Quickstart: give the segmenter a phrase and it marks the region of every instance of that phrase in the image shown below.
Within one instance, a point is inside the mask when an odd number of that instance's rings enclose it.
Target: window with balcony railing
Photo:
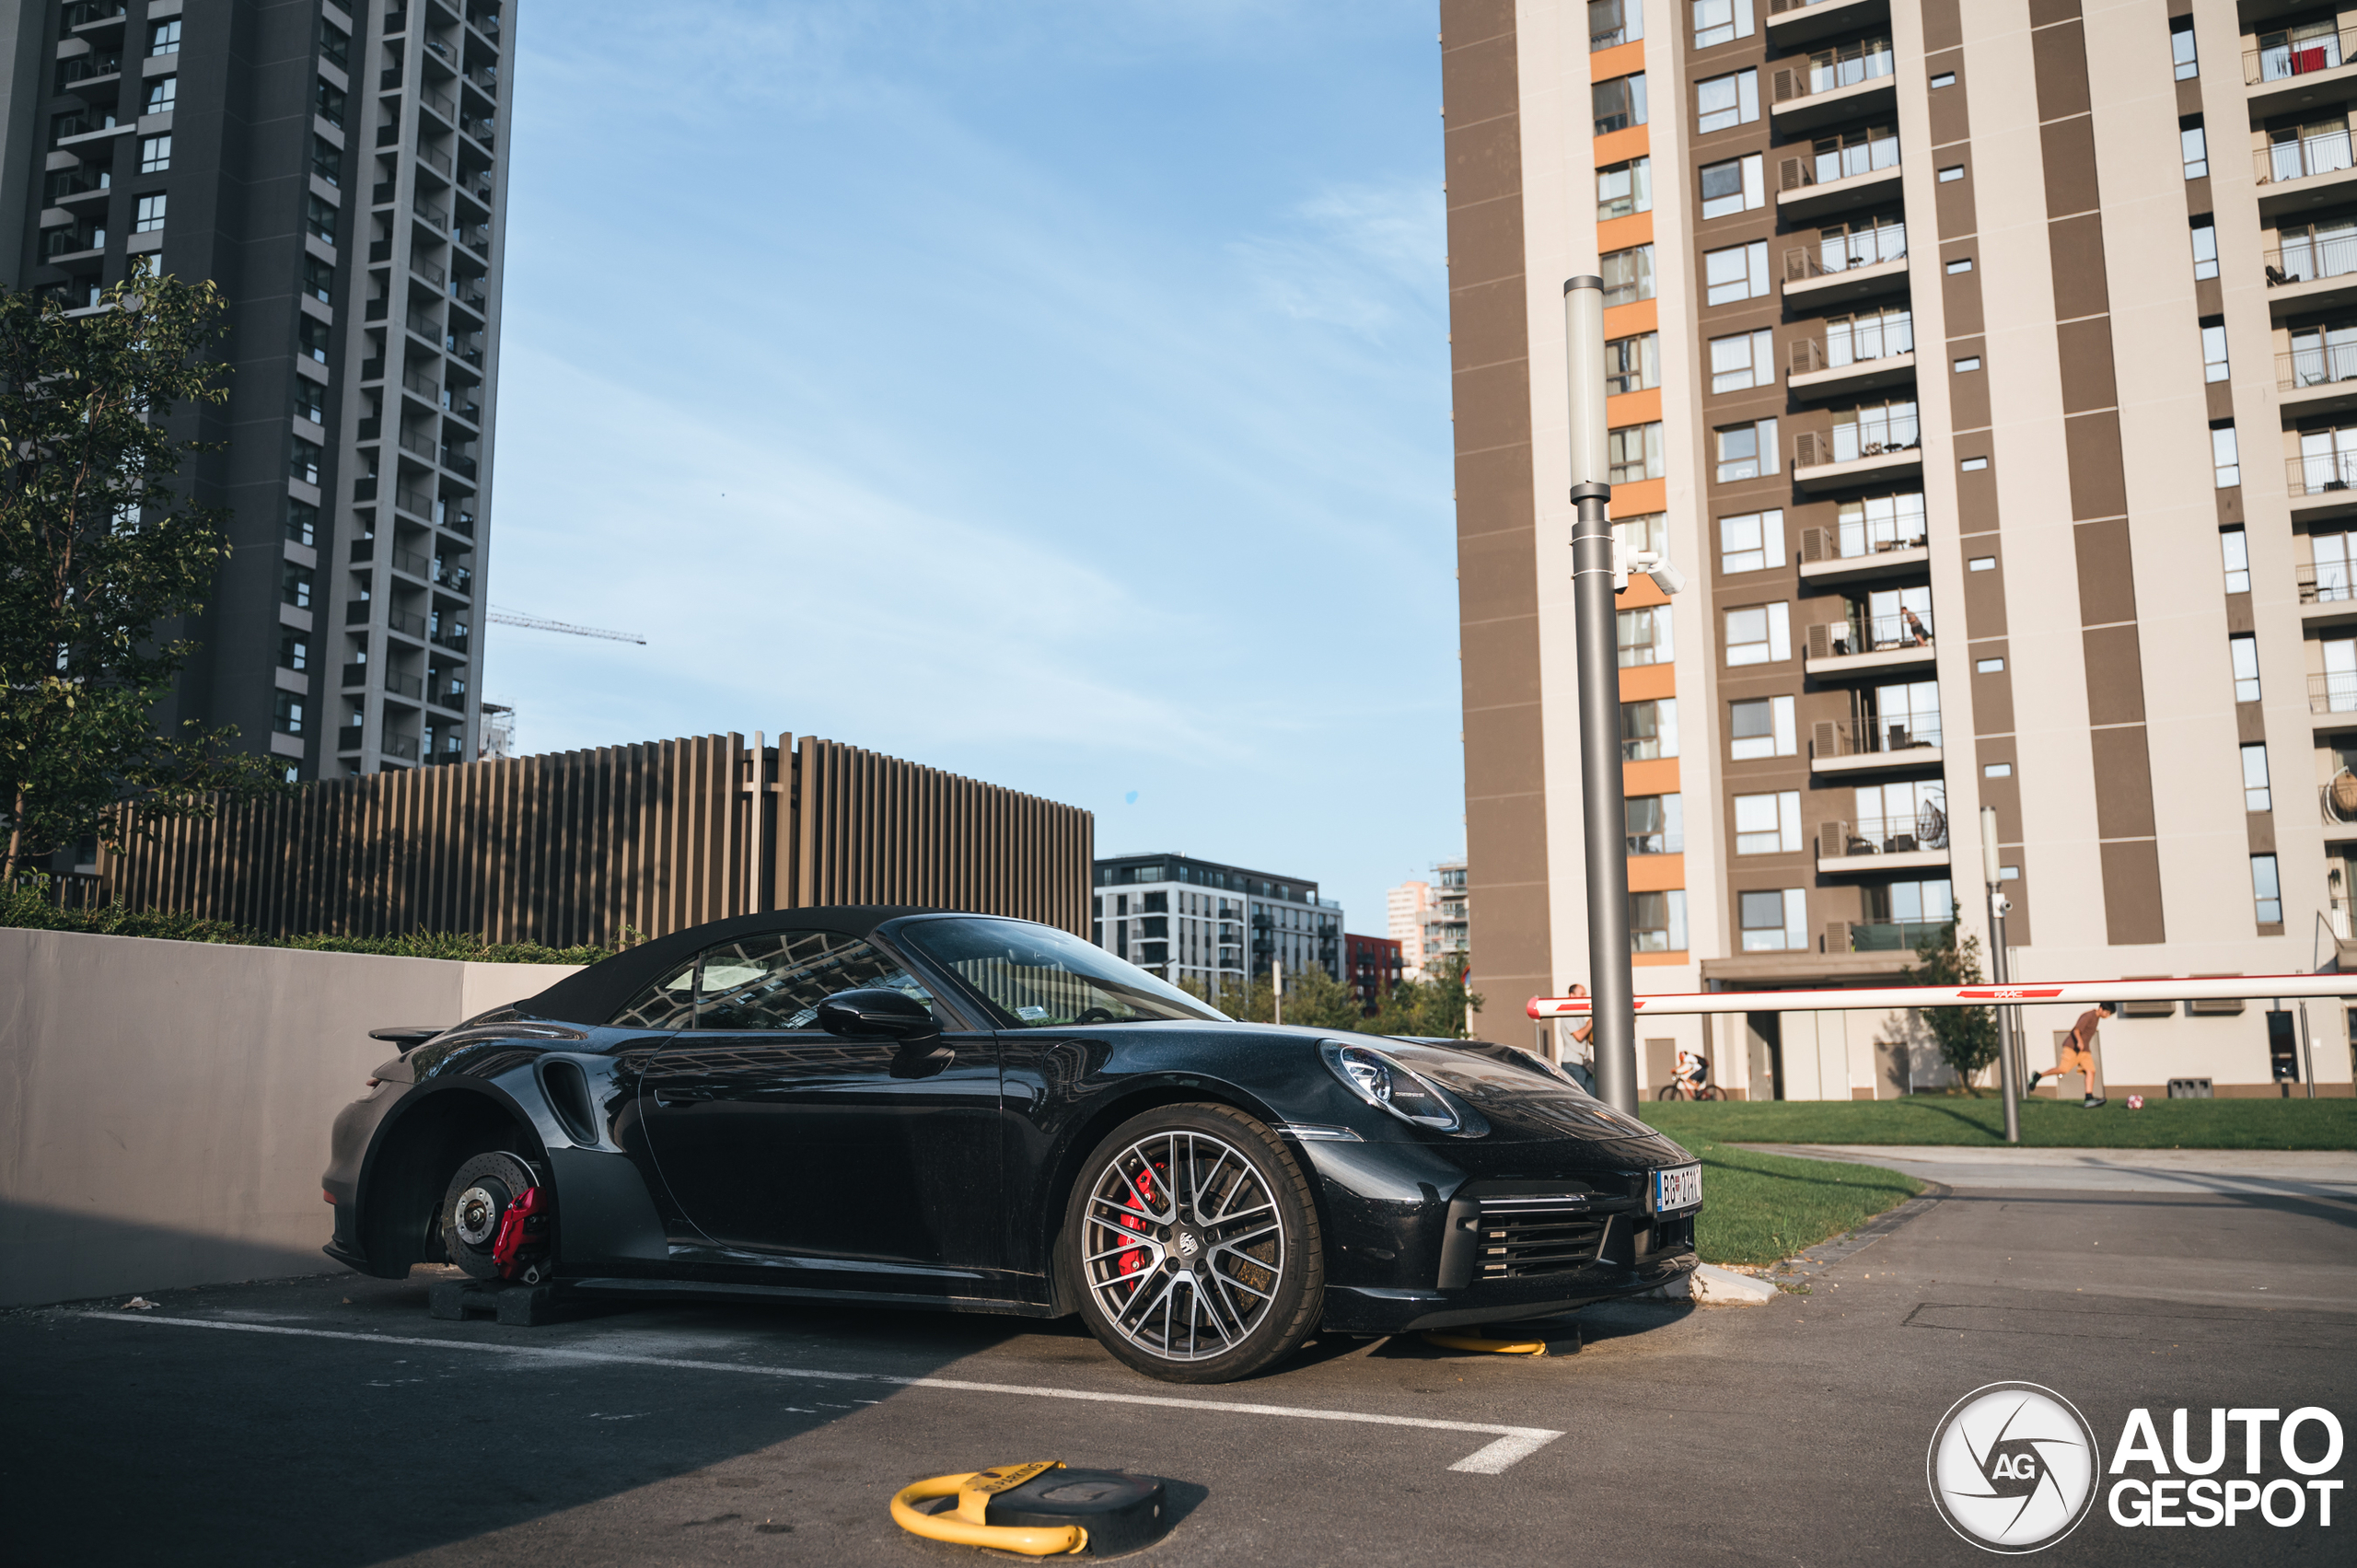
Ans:
[[[2357,476],[2357,428],[2302,431],[2299,435],[2300,456],[2287,460],[2287,486],[2295,494],[2310,494],[2348,490]]]
[[[1805,78],[1805,91],[1810,94],[1825,93],[1892,75],[1895,65],[1891,41],[1886,38],[1866,38],[1811,53]]]
[[[2333,114],[2293,127],[2269,132],[2269,145],[2256,151],[2256,176],[2260,183],[2282,183],[2352,168],[2351,142],[2345,114]]]
[[[1630,796],[1625,800],[1626,854],[1632,856],[1682,853],[1682,796],[1672,795]]]
[[[1898,134],[1894,125],[1879,125],[1861,128],[1817,139],[1812,145],[1812,157],[1805,163],[1794,158],[1786,162],[1798,165],[1806,174],[1804,183],[1825,184],[1898,166],[1900,160]],[[1787,180],[1786,189],[1795,182]]]
[[[1954,928],[1955,910],[1951,883],[1946,877],[1869,885],[1861,891],[1865,920],[1850,930],[1853,951],[1901,950],[1941,939]]]
[[[1832,461],[1843,462],[1915,447],[1921,443],[1917,404],[1910,398],[1834,411],[1831,433]]]
[[[2258,48],[2245,56],[2247,82],[2256,84],[2336,68],[2345,62],[2348,40],[2330,17],[2258,35]]]
[[[1839,505],[1834,534],[1840,558],[1848,559],[1920,547],[1927,541],[1924,498],[1920,491],[1845,500]]]
[[[2357,639],[2328,639],[2318,645],[2323,668],[2308,677],[2311,713],[2357,713]]]
[[[2352,598],[2352,535],[2346,532],[2311,534],[2312,563],[2296,569],[2301,601],[2305,603],[2345,602]]]

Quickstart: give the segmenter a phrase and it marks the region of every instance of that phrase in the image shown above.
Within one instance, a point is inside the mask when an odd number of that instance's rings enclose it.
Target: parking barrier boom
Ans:
[[[1786,1011],[1888,1010],[1946,1006],[2051,1005],[2090,1006],[2102,1003],[2357,997],[2357,974],[2293,974],[2271,976],[2189,977],[2181,979],[2015,982],[2003,985],[1859,987],[1636,995],[1633,1008],[1638,1016]],[[1587,1016],[1590,997],[1534,997],[1526,1006],[1532,1019]]]

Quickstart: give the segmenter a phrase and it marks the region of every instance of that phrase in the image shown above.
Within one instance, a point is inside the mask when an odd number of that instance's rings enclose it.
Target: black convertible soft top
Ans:
[[[706,946],[748,935],[779,932],[821,930],[865,937],[888,921],[912,914],[958,912],[921,905],[815,906],[740,916],[684,929],[630,948],[566,977],[536,996],[517,1003],[517,1009],[533,1016],[588,1026],[602,1025],[637,993]]]

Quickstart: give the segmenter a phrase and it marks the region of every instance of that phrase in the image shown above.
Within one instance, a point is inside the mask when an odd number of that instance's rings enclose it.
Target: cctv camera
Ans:
[[[1658,590],[1666,596],[1673,596],[1684,587],[1685,579],[1665,554],[1649,551],[1633,552],[1630,559],[1632,564],[1650,577]]]
[[[1992,900],[1992,909],[1997,915],[2002,917],[2010,913],[2013,908],[2012,900],[2006,895],[1999,894]]]

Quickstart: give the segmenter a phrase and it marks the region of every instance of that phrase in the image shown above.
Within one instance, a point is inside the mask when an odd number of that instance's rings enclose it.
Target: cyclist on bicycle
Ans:
[[[1699,1098],[1707,1080],[1708,1067],[1706,1060],[1698,1052],[1681,1048],[1678,1052],[1676,1076],[1682,1097],[1689,1098]]]

